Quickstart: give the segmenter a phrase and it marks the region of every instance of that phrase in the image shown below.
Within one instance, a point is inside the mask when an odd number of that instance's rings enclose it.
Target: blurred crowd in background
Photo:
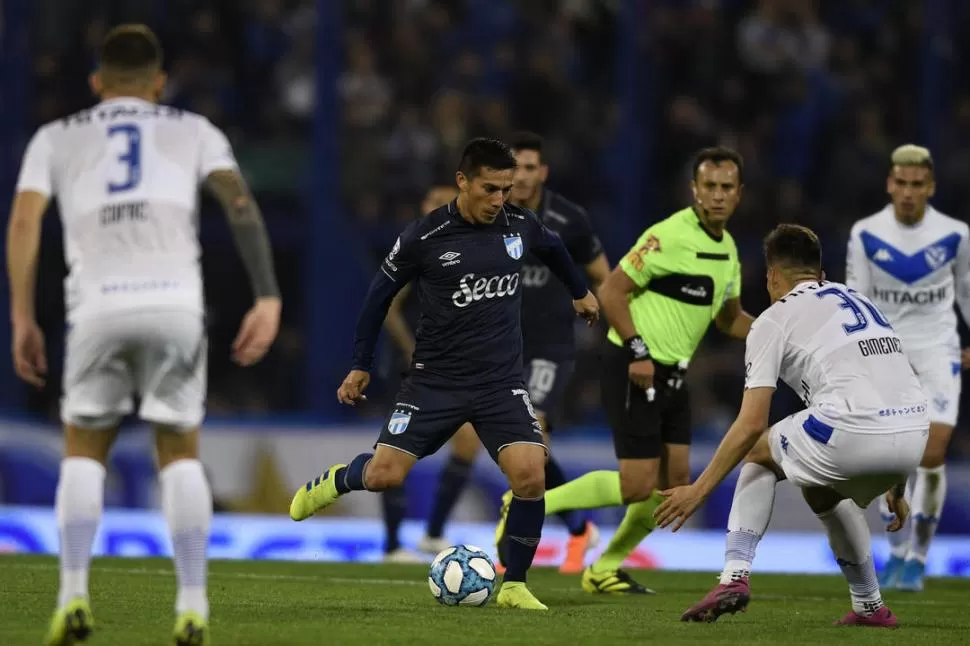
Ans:
[[[889,153],[907,141],[931,145],[938,166],[936,207],[959,218],[970,218],[960,187],[970,168],[970,43],[945,37],[928,21],[936,3],[890,0],[640,0],[635,65],[643,82],[637,118],[644,128],[648,171],[635,212],[620,210],[616,197],[617,162],[609,147],[624,136],[625,95],[618,65],[622,0],[332,0],[343,4],[343,59],[335,85],[340,101],[339,180],[343,212],[373,271],[401,228],[420,214],[418,205],[429,184],[452,182],[458,154],[467,138],[528,129],[545,136],[551,187],[589,208],[594,227],[606,233],[632,218],[637,231],[689,203],[689,160],[696,149],[717,143],[734,146],[745,158],[745,195],[731,227],[743,254],[746,309],[757,313],[766,306],[759,238],[777,221],[796,221],[814,227],[823,237],[827,273],[837,280],[844,275],[844,242],[853,221],[884,207]],[[214,414],[300,410],[306,330],[300,324],[305,300],[302,233],[307,224],[315,101],[316,1],[304,0],[39,0],[30,93],[32,127],[92,103],[86,82],[96,47],[107,28],[120,22],[146,22],[158,31],[165,48],[169,85],[163,101],[204,114],[229,134],[241,165],[264,210],[273,237],[286,304],[283,334],[267,363],[245,372],[229,364],[227,348],[248,302],[247,286],[227,233],[208,203],[202,217],[212,344],[210,409]],[[696,357],[690,373],[698,435],[719,436],[735,413],[742,385],[742,346],[713,332]],[[602,330],[580,335],[582,347],[566,421],[576,425],[601,423],[596,366]],[[42,317],[51,327],[62,317],[58,267],[42,274]],[[970,32],[970,3],[947,3],[948,34]],[[35,411],[56,411],[58,389],[55,383],[30,401]],[[634,241],[604,235],[612,264]],[[393,348],[386,344],[383,377],[398,369]],[[953,452],[970,455],[970,437],[957,433]],[[47,238],[44,253],[60,255],[59,241]],[[320,397],[330,397],[337,384],[320,384]],[[356,316],[335,306],[334,316]]]

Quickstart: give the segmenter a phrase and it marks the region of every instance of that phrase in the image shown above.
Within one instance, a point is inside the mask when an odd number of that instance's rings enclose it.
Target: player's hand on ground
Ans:
[[[42,388],[45,383],[45,377],[47,373],[47,365],[45,347],[45,339],[42,331],[34,321],[14,323],[12,349],[13,360],[16,373],[22,380],[38,388]]]
[[[281,309],[281,300],[277,298],[259,298],[244,318],[237,336],[232,345],[233,361],[242,366],[253,365],[263,358],[276,338],[279,328]]]
[[[963,348],[961,355],[961,361],[962,369],[966,370],[970,368],[970,348]]]
[[[577,314],[585,320],[590,327],[599,319],[600,305],[593,292],[587,291],[586,295],[581,299],[572,301],[574,308]]]
[[[363,393],[370,381],[370,376],[368,372],[360,370],[351,370],[338,389],[337,394],[338,399],[341,403],[353,406],[358,402],[366,400],[366,396]]]
[[[630,381],[640,388],[646,390],[653,387],[655,368],[653,362],[649,359],[630,362],[628,370]]]
[[[692,485],[687,485],[666,490],[662,493],[666,498],[653,513],[659,527],[665,528],[673,524],[672,532],[678,531],[703,503],[706,498]]]
[[[886,530],[890,532],[896,532],[902,529],[909,514],[910,509],[908,504],[904,497],[896,495],[895,490],[891,490],[886,493],[886,499],[889,510],[894,516],[893,520],[887,525]]]

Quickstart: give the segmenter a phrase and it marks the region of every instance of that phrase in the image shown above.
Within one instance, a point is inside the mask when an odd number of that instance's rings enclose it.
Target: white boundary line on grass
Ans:
[[[426,580],[419,580],[360,577],[362,578],[277,574],[267,574],[240,572],[214,572],[210,570],[208,574],[209,578],[275,581],[327,582],[338,584],[358,584],[404,586],[427,586]],[[816,602],[845,601],[844,597],[835,597],[764,594],[752,595],[752,600],[787,601],[809,601]],[[130,575],[165,576],[173,576],[175,571],[168,569],[134,568],[125,568],[97,566],[96,571]],[[48,571],[58,570],[58,565],[43,563],[4,563],[3,568]],[[924,599],[911,599],[895,597],[886,605],[953,605],[934,600]],[[579,592],[578,586],[551,588],[557,592]]]

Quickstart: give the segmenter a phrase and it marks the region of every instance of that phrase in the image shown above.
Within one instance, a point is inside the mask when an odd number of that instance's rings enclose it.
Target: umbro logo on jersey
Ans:
[[[439,256],[439,258],[442,262],[442,267],[452,266],[460,263],[459,257],[461,256],[461,252],[449,251]]]
[[[893,259],[892,255],[889,251],[884,248],[880,248],[874,255],[873,258],[874,260],[884,262],[891,262]]]

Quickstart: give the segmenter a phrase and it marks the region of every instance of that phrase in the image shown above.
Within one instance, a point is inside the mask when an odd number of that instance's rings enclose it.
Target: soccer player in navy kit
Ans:
[[[544,518],[545,448],[542,432],[523,382],[520,273],[528,252],[536,253],[568,288],[577,313],[591,323],[598,319],[599,306],[559,237],[542,225],[531,211],[507,204],[516,163],[510,147],[496,140],[475,139],[466,146],[456,176],[459,198],[405,228],[372,282],[358,320],[352,369],[336,393],[341,402],[351,405],[361,400],[369,379],[375,345],[392,298],[408,282],[415,279],[421,305],[421,314],[410,372],[380,433],[375,452],[358,455],[348,465],[336,464],[295,492],[289,513],[294,520],[306,519],[352,490],[379,491],[400,485],[417,460],[435,452],[466,422],[471,422],[489,453],[506,474],[514,494],[507,522],[510,537],[506,573],[496,601],[500,607],[547,610],[525,586],[526,574],[536,553]]]
[[[573,371],[575,352],[574,319],[567,300],[568,290],[539,258],[529,254],[524,264],[521,276],[525,383],[548,445],[550,424],[561,410],[567,385]],[[521,132],[512,136],[510,143],[517,161],[510,203],[533,210],[542,223],[561,237],[575,264],[582,265],[594,288],[610,274],[609,262],[583,208],[545,187],[549,169],[543,158],[543,139],[535,133]],[[435,554],[452,544],[444,536],[444,525],[467,483],[480,446],[471,425],[465,425],[456,435],[451,446],[451,455],[442,472],[427,525],[427,533],[418,544],[420,550]],[[584,513],[571,511],[559,514],[571,534],[560,570],[563,574],[583,572],[586,552],[597,544],[598,530],[587,521]],[[545,468],[547,489],[566,483],[566,476],[551,454]]]

